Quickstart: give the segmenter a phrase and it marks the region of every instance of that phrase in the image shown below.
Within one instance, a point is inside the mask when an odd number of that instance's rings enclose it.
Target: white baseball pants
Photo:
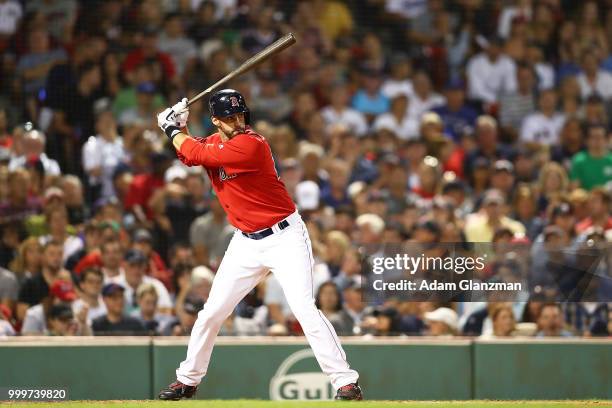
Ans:
[[[313,350],[322,371],[329,376],[332,384],[336,388],[358,381],[358,373],[350,368],[343,349],[332,325],[315,306],[313,279],[313,261],[311,244],[306,227],[297,211],[286,219],[290,225],[283,230],[273,227],[274,234],[260,240],[255,240],[245,237],[240,231],[236,231],[221,263],[212,285],[209,297],[192,330],[187,352],[187,357],[176,371],[177,379],[184,384],[192,386],[198,385],[206,374],[215,340],[222,325],[232,312],[237,304],[263,279],[269,270],[274,274],[282,287],[290,308],[300,324]]]

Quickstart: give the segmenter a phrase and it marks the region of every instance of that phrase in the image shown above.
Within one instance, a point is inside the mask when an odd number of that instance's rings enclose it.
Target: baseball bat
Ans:
[[[215,83],[208,88],[198,94],[188,101],[187,106],[189,106],[196,102],[209,93],[238,76],[246,72],[260,64],[264,61],[296,43],[296,39],[292,33],[289,33],[276,41],[261,51],[250,58],[237,68]]]

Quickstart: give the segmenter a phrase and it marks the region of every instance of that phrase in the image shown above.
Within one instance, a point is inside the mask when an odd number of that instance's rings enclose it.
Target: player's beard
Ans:
[[[244,133],[245,129],[245,127],[239,128],[241,127],[237,127],[233,129],[229,134],[224,132],[227,138],[230,139],[239,134],[240,134]]]

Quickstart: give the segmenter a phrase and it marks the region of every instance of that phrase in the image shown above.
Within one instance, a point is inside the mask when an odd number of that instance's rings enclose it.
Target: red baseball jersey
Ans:
[[[183,163],[189,166],[201,165],[206,169],[219,200],[225,210],[232,225],[245,232],[254,232],[270,227],[293,213],[296,207],[276,171],[270,147],[264,137],[247,127],[245,133],[237,135],[225,143],[217,132],[206,138],[187,138],[181,146],[178,156]]]

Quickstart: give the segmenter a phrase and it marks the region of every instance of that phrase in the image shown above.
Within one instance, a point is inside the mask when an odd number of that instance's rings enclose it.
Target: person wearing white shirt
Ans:
[[[516,91],[516,83],[515,64],[513,60],[501,52],[501,45],[498,39],[492,39],[488,44],[483,52],[476,55],[469,60],[467,65],[468,89],[469,98],[486,103],[496,103],[500,94],[504,92],[508,93]]]
[[[103,274],[99,268],[95,267],[91,267],[83,270],[79,277],[79,286],[80,290],[79,294],[79,298],[74,301],[72,305],[74,313],[77,316],[85,307],[87,310],[87,321],[90,322],[97,318],[106,314],[107,312],[106,307],[101,295],[103,284]]]
[[[115,195],[113,184],[113,172],[119,164],[127,160],[127,155],[124,147],[122,138],[118,135],[116,122],[111,111],[106,111],[99,113],[96,122],[96,130],[98,134],[89,138],[82,148],[82,158],[84,170],[89,175],[89,184],[93,186],[97,185],[101,186],[101,197],[108,198]]]
[[[551,146],[558,143],[560,132],[565,122],[565,116],[556,111],[557,95],[553,89],[542,91],[539,98],[539,111],[531,114],[526,117],[523,122],[520,133],[520,140],[527,143],[532,143]]]
[[[148,262],[147,257],[140,250],[129,250],[124,257],[124,268],[122,273],[115,277],[107,279],[109,282],[119,284],[125,288],[124,292],[128,313],[138,307],[136,294],[139,286],[144,283],[151,284],[154,286],[158,295],[158,305],[160,313],[170,313],[172,309],[173,305],[169,294],[162,282],[155,278],[145,275]]]
[[[604,70],[599,69],[599,60],[596,54],[592,51],[586,51],[582,57],[582,73],[579,74],[577,79],[580,87],[582,99],[586,99],[593,94],[597,94],[605,100],[609,100],[612,99],[612,75]]]
[[[357,136],[364,136],[368,130],[368,125],[364,115],[358,111],[349,107],[349,94],[346,85],[343,84],[334,86],[331,95],[331,104],[321,110],[321,115],[328,126],[339,123],[345,125]]]
[[[410,79],[411,69],[412,71],[410,60],[405,54],[394,55],[391,61],[391,70],[390,77],[384,81],[380,91],[388,98],[392,99],[399,95],[404,95],[410,98],[414,93],[412,81]]]
[[[25,167],[27,160],[31,157],[38,157],[44,169],[46,175],[58,176],[61,175],[60,167],[57,161],[49,158],[45,153],[46,137],[41,131],[28,127],[25,132],[22,139],[23,153],[21,156],[13,157],[9,163],[9,171],[13,171],[19,168]]]
[[[504,7],[498,20],[498,35],[506,40],[510,36],[513,20],[517,18],[522,18],[528,21],[530,21],[532,17],[532,0],[517,0],[515,5]]]
[[[407,140],[417,138],[419,135],[419,130],[420,126],[419,122],[407,114],[409,100],[407,96],[399,93],[391,102],[391,111],[377,116],[373,125],[373,129],[378,132],[383,129],[387,129],[394,133],[400,140]]]
[[[446,102],[446,98],[439,94],[434,92],[429,76],[423,71],[416,73],[413,79],[414,92],[409,102],[408,111],[410,118],[420,123],[421,116],[426,112],[430,111],[434,108],[444,105]]]
[[[14,0],[0,0],[0,36],[5,36],[9,37],[13,35],[16,31],[20,20],[23,14],[22,6],[18,1]]]

